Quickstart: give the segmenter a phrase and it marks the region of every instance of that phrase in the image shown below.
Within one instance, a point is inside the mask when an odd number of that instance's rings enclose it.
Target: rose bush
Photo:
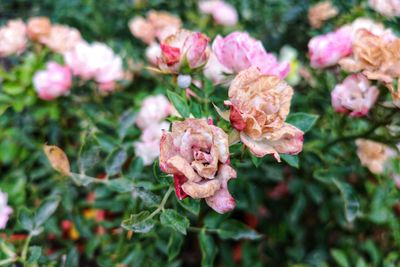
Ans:
[[[397,2],[358,0],[340,1],[292,0],[132,1],[59,1],[3,1],[0,13],[0,266],[285,266],[298,267],[321,266],[398,266],[400,261],[399,215],[400,147],[399,32]]]

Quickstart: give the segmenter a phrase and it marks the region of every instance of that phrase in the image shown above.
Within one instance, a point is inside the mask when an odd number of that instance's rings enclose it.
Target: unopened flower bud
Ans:
[[[185,75],[179,74],[177,78],[177,82],[179,87],[184,89],[189,87],[191,83],[192,79],[190,75]]]

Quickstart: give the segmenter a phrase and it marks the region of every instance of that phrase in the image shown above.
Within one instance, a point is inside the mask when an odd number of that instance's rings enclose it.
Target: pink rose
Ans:
[[[341,28],[342,29],[346,31],[350,31],[354,43],[358,36],[357,32],[362,29],[367,31],[373,35],[381,37],[385,42],[389,42],[393,41],[397,38],[391,29],[387,28],[381,23],[376,22],[368,18],[365,18],[361,17],[353,21],[350,25],[346,25]]]
[[[158,95],[154,96],[149,96],[145,98],[143,102],[140,110],[137,116],[136,121],[137,126],[143,130],[153,124],[158,124],[171,114],[173,110],[172,106],[166,97],[162,95]]]
[[[28,20],[27,27],[27,34],[31,40],[37,41],[39,40],[50,33],[51,27],[51,23],[48,17],[33,17]]]
[[[377,174],[383,174],[387,168],[388,160],[392,157],[396,156],[396,152],[388,146],[384,144],[370,140],[364,139],[356,139],[357,153],[362,165],[368,168],[372,173]]]
[[[228,68],[221,64],[217,58],[214,53],[211,53],[208,61],[203,71],[204,74],[206,78],[210,79],[215,84],[219,84],[223,83],[228,82],[229,79],[226,74],[230,73],[230,71]]]
[[[158,124],[152,124],[145,128],[143,131],[139,142],[135,142],[134,145],[136,155],[142,158],[144,165],[147,166],[151,165],[159,156],[160,152],[160,141],[163,131],[169,129],[169,122],[162,122]]]
[[[131,32],[136,38],[140,39],[147,44],[150,44],[155,41],[155,30],[152,24],[142,17],[138,16],[135,17],[129,21],[129,28]]]
[[[369,3],[370,7],[379,13],[385,16],[390,17],[400,16],[400,0],[369,0]]]
[[[24,51],[26,47],[27,39],[26,26],[22,20],[9,20],[6,25],[0,28],[0,57],[6,57],[15,54],[19,54]]]
[[[218,35],[215,39],[212,45],[212,49],[221,64],[230,70],[230,72],[237,73],[252,66],[258,67],[263,74],[274,75],[283,78],[288,75],[290,68],[289,63],[278,63],[276,57],[266,52],[261,42],[251,37],[246,32],[233,32],[224,38]]]
[[[348,30],[341,29],[324,35],[317,36],[311,39],[308,45],[311,64],[312,68],[322,69],[337,64],[339,60],[351,54],[352,50],[352,39],[351,35]]]
[[[193,69],[199,68],[206,64],[209,56],[209,50],[208,48],[209,38],[200,32],[193,32],[183,29],[163,40],[161,46],[162,54],[158,62],[158,66],[160,70],[166,73],[180,73],[183,67]],[[183,66],[184,61],[189,66]]]
[[[0,229],[5,229],[9,217],[13,211],[12,208],[7,205],[8,198],[7,194],[0,191]]]
[[[46,70],[39,71],[34,74],[33,81],[34,87],[40,98],[44,100],[51,100],[63,95],[67,94],[72,84],[72,75],[70,69],[66,67],[60,65],[55,62],[48,62]]]
[[[77,44],[74,49],[64,54],[64,58],[67,65],[71,68],[74,75],[77,75],[86,80],[92,79],[99,83],[99,88],[105,91],[113,90],[115,81],[123,78],[122,59],[117,55],[115,55],[111,48],[102,43],[97,43],[89,44],[82,42]]]
[[[188,196],[198,199],[205,198],[208,205],[219,213],[225,213],[231,210],[235,207],[235,201],[229,192],[227,184],[229,180],[236,177],[236,172],[229,164],[229,153],[228,136],[223,130],[213,125],[209,125],[205,119],[189,119],[183,121],[173,123],[171,132],[164,132],[160,144],[160,167],[162,171],[174,175],[174,179],[177,198],[182,199]]]
[[[203,1],[199,2],[199,8],[202,13],[212,15],[213,18],[217,24],[228,26],[233,26],[237,23],[238,19],[238,15],[236,9],[231,5],[223,1],[217,0],[209,0],[207,1]]]
[[[282,80],[275,76],[263,75],[257,67],[252,67],[239,73],[232,82],[229,89],[229,101],[225,101],[226,105],[230,106],[230,120],[233,127],[240,132],[240,139],[250,150],[256,157],[262,157],[268,154],[273,154],[276,159],[280,161],[279,153],[286,154],[297,154],[302,151],[303,141],[303,132],[292,125],[285,122],[286,118],[289,113],[293,89]]]
[[[67,52],[71,50],[79,43],[83,41],[80,33],[77,29],[63,25],[56,25],[51,26],[50,32],[46,35],[40,37],[39,41],[48,47],[48,48],[57,53],[61,53],[62,54]]]
[[[375,86],[371,86],[369,81],[364,75],[360,74],[354,74],[349,76],[340,84],[336,85],[334,89],[331,94],[332,100],[332,105],[336,112],[341,112],[346,113],[350,112],[350,116],[355,117],[363,116],[367,115],[369,111],[373,106],[376,101],[379,94],[379,90]]]

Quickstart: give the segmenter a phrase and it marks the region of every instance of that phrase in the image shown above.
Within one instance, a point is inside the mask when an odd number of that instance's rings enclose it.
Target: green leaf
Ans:
[[[3,85],[3,91],[10,95],[17,95],[22,93],[26,90],[25,89],[20,83],[6,83],[4,84]]]
[[[170,262],[176,258],[179,254],[184,240],[183,236],[179,234],[172,233],[169,240],[167,248],[168,254],[168,261]]]
[[[28,264],[32,264],[36,262],[40,257],[42,253],[42,248],[37,246],[33,246],[29,248],[29,257],[27,261]]]
[[[120,148],[116,149],[107,157],[106,162],[106,172],[109,176],[113,176],[121,172],[121,169],[123,165],[127,159],[128,155],[126,151]]]
[[[305,133],[309,131],[314,125],[318,119],[319,117],[318,115],[303,113],[299,112],[301,113],[296,113],[290,114],[287,118],[286,122],[291,124],[295,126],[301,130]]]
[[[56,210],[60,202],[60,198],[58,197],[49,197],[44,201],[38,209],[36,213],[34,221],[35,223],[35,228],[37,228],[43,224]]]
[[[333,249],[330,251],[333,258],[340,267],[350,267],[350,264],[348,259],[345,253],[342,251],[338,249]]]
[[[206,234],[205,230],[203,229],[199,234],[198,236],[200,248],[202,253],[202,257],[201,266],[204,267],[210,267],[214,266],[214,261],[217,254],[218,250],[212,237],[212,236]]]
[[[138,157],[134,159],[130,165],[129,170],[129,178],[132,179],[138,177],[142,172],[144,167],[144,163],[142,158],[140,157]]]
[[[352,222],[359,215],[360,205],[360,204],[354,192],[352,187],[348,184],[344,182],[342,182],[336,179],[332,180],[336,186],[339,190],[341,194],[344,204],[345,216],[348,222]]]
[[[143,211],[137,214],[132,214],[129,219],[124,220],[121,225],[124,229],[129,230],[140,233],[146,233],[150,231],[154,227],[155,223],[154,219],[149,219],[150,212],[148,211]]]
[[[182,200],[178,200],[178,203],[184,208],[191,213],[197,216],[199,215],[200,209],[200,200],[196,199],[193,199],[188,197]]]
[[[177,94],[169,90],[167,91],[167,95],[169,99],[172,103],[173,105],[182,117],[186,118],[190,116],[190,112],[189,107],[185,99]]]
[[[258,168],[261,164],[263,160],[263,158],[257,157],[252,154],[251,155],[251,159],[256,168]]]
[[[23,229],[30,232],[31,231],[34,229],[34,225],[33,214],[31,211],[26,208],[22,208],[19,213],[19,217],[18,219],[19,223]]]
[[[280,157],[287,163],[291,166],[297,168],[299,168],[299,157],[296,155],[281,154]]]
[[[203,116],[202,112],[201,105],[195,101],[191,101],[190,104],[190,111],[196,119],[197,118],[202,118]]]
[[[125,193],[130,192],[134,189],[134,185],[130,180],[123,178],[116,178],[118,179],[113,179],[108,181],[108,187],[112,190],[121,193]]]
[[[258,233],[244,224],[238,221],[231,219],[223,222],[218,230],[218,235],[223,239],[232,239],[236,240],[245,239],[256,240],[261,238],[263,236]]]
[[[175,230],[185,235],[186,235],[186,231],[190,224],[189,220],[184,216],[180,214],[176,211],[171,209],[167,209],[161,213],[160,217],[160,221],[162,225],[173,228]]]
[[[79,255],[77,249],[74,247],[72,247],[69,251],[67,255],[65,266],[66,267],[74,267],[79,266]]]
[[[142,187],[134,187],[132,191],[132,196],[135,198],[140,198],[146,206],[150,207],[157,206],[160,202],[161,200],[159,196],[157,195],[156,195],[150,191],[145,189]]]

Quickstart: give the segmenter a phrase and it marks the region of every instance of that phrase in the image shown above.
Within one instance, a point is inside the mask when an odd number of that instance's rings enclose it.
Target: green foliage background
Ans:
[[[31,233],[32,238],[26,256],[31,266],[62,266],[62,255],[66,255],[66,266],[175,266],[343,266],[400,266],[400,225],[397,213],[399,193],[391,179],[385,176],[375,177],[359,164],[354,143],[355,137],[366,137],[394,145],[399,142],[399,136],[392,137],[384,126],[388,121],[398,123],[398,114],[377,106],[368,118],[352,119],[338,115],[331,109],[330,92],[343,77],[342,73],[311,71],[316,83],[312,86],[303,81],[296,88],[291,111],[294,115],[290,118],[294,124],[311,124],[318,115],[317,123],[305,136],[304,150],[298,157],[286,159],[293,167],[286,163],[277,164],[271,157],[258,160],[247,155],[237,158],[233,163],[238,168],[238,178],[230,183],[230,190],[237,201],[237,208],[229,215],[218,215],[203,203],[192,201],[179,202],[173,195],[161,206],[170,181],[160,173],[157,166],[143,168],[131,145],[141,133],[131,122],[144,96],[170,89],[164,79],[156,78],[145,71],[135,75],[134,81],[123,90],[104,98],[94,94],[92,83],[74,89],[70,96],[47,102],[36,99],[31,82],[32,74],[43,66],[48,58],[61,59],[45,50],[41,54],[27,54],[21,59],[2,60],[1,76],[5,81],[0,89],[0,188],[9,193],[9,201],[14,211],[4,235],[0,235],[1,245],[16,253],[23,251],[23,241],[10,241],[9,235]],[[61,0],[2,0],[0,8],[0,22],[17,17],[26,18],[39,15],[49,16],[52,21],[76,27],[88,41],[106,42],[124,58],[125,64],[132,58],[135,63],[144,62],[144,44],[130,34],[127,24],[130,18],[152,9],[169,11],[182,18],[185,28],[202,31],[211,37],[237,30],[248,31],[253,37],[262,40],[268,51],[278,52],[283,45],[288,44],[297,49],[302,63],[307,66],[307,42],[313,36],[333,29],[360,16],[369,16],[399,31],[399,20],[387,20],[368,8],[365,0],[333,1],[342,14],[317,31],[309,27],[306,14],[309,6],[317,1],[296,0],[230,1],[240,13],[240,24],[230,29],[213,25],[211,19],[198,13],[196,1]],[[96,177],[103,173],[124,177],[106,184],[79,180],[89,185],[81,187],[52,170],[42,151],[42,145],[47,142],[63,148],[70,159],[73,171],[79,170]],[[137,224],[133,236],[120,227],[122,219],[128,228],[158,208],[160,212],[151,223],[152,231],[141,234]],[[205,91],[214,103],[221,104],[226,97],[226,89],[214,88],[207,84]],[[63,220],[71,220],[79,233],[78,240],[72,240],[59,228]],[[89,208],[105,210],[107,219],[98,223],[82,214]],[[288,185],[288,191],[282,198],[274,198],[270,192],[280,183]],[[98,224],[105,228],[105,234],[100,235],[95,231]],[[86,200],[90,191],[96,195],[94,203]],[[4,248],[0,251],[0,260],[8,258]],[[56,210],[45,208],[52,203],[58,205]],[[235,147],[232,153],[241,154],[240,147]],[[134,198],[127,189],[134,189]],[[142,231],[150,225],[140,225]],[[209,111],[208,115],[217,116]]]

